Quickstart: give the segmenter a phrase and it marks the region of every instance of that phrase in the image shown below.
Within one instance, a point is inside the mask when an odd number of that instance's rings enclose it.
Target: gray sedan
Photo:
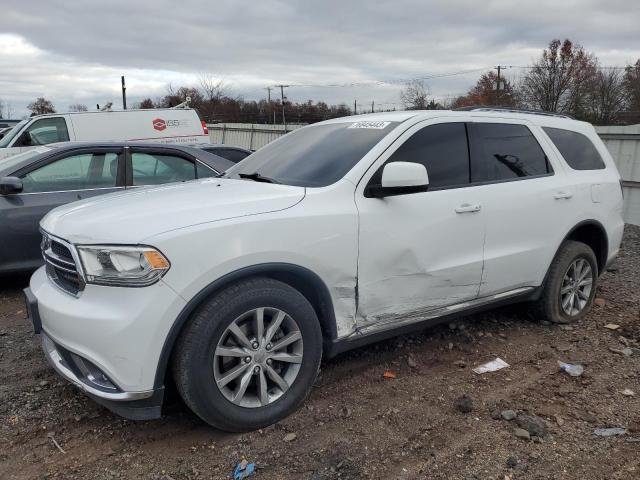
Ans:
[[[33,270],[41,264],[39,222],[46,213],[55,207],[81,199],[142,186],[185,181],[201,178],[216,176],[232,166],[233,162],[198,148],[177,145],[123,142],[97,143],[71,143],[67,142],[40,147],[11,157],[0,160],[0,274]]]

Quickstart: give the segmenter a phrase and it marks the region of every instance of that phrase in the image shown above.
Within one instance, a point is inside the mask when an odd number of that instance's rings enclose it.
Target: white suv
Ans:
[[[42,221],[44,266],[34,274],[25,292],[36,333],[41,331],[46,355],[59,373],[117,413],[130,418],[159,417],[165,387],[174,384],[187,405],[205,421],[223,430],[240,431],[260,428],[282,419],[300,406],[316,378],[321,358],[414,328],[507,302],[530,301],[541,317],[559,323],[583,318],[592,303],[599,274],[617,253],[623,232],[621,179],[608,152],[590,125],[559,116],[504,110],[478,109],[471,111],[408,111],[335,119],[299,129],[262,148],[218,178],[154,187],[77,202],[52,211]]]

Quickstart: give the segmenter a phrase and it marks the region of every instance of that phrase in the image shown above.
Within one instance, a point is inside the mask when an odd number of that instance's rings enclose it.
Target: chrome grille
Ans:
[[[47,234],[43,232],[43,239],[41,244],[42,254],[45,262],[47,275],[53,283],[65,291],[73,295],[78,295],[80,291],[84,288],[84,283],[81,276],[78,271],[73,255],[69,247],[57,239],[51,237]]]

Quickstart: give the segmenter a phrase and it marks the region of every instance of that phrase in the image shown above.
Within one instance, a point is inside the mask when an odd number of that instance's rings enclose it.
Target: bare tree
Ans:
[[[32,113],[31,116],[51,113],[55,113],[55,108],[51,101],[48,100],[43,97],[38,97],[35,101],[31,102],[27,107]]]
[[[640,115],[640,59],[633,65],[627,66],[625,70],[624,81],[625,90],[629,100],[629,104],[628,109]]]
[[[581,45],[573,44],[568,38],[562,42],[555,38],[543,52],[540,58],[535,62],[522,82],[521,89],[524,101],[533,107],[552,112],[579,114],[588,91],[597,71],[597,60],[593,55],[586,52]]]
[[[619,114],[626,108],[629,97],[625,89],[624,76],[620,70],[614,69],[600,69],[597,73],[587,96],[586,113],[586,118],[592,123],[602,125],[618,123],[619,118]]]
[[[223,79],[218,78],[211,73],[201,73],[199,76],[199,82],[204,94],[205,99],[211,102],[215,101],[219,101],[222,96],[226,95],[227,87]]]
[[[15,110],[10,102],[5,102],[5,118],[10,119],[14,118],[15,114]]]
[[[69,106],[68,109],[69,112],[83,112],[88,111],[88,107],[84,104],[77,103]]]
[[[5,118],[4,116],[5,112],[5,103],[0,97],[0,119]],[[7,113],[7,117],[8,119],[8,115]]]
[[[412,80],[406,84],[400,93],[400,99],[404,106],[408,110],[423,110],[428,108],[428,97],[429,91],[423,80]]]
[[[136,106],[136,108],[141,109],[151,109],[155,108],[154,101],[149,98],[147,98],[143,100]]]

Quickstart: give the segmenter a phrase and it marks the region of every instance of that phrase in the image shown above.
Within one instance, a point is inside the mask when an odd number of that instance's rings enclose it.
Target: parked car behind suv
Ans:
[[[542,319],[566,323],[582,318],[590,308],[600,273],[618,251],[623,229],[620,179],[611,157],[589,124],[558,116],[479,110],[475,111],[409,111],[341,118],[301,128],[267,145],[227,171],[226,177],[110,195],[54,210],[41,221],[46,268],[38,269],[25,292],[35,330],[41,333],[46,355],[59,373],[111,409],[130,418],[159,417],[165,386],[174,383],[187,405],[206,422],[224,430],[239,431],[261,428],[281,419],[299,407],[313,385],[322,358],[406,330],[508,302],[530,301]]]
[[[220,144],[201,143],[193,145],[193,146],[227,159],[234,163],[238,163],[248,156],[253,152],[250,150],[235,146],[224,144]]]
[[[39,147],[6,159],[0,159],[0,255],[0,274],[33,270],[43,264],[40,242],[39,222],[46,213],[55,207],[78,200],[139,187],[216,176],[234,164],[230,161],[197,148],[171,144],[157,144],[126,142],[112,142],[90,143],[68,142]]]

